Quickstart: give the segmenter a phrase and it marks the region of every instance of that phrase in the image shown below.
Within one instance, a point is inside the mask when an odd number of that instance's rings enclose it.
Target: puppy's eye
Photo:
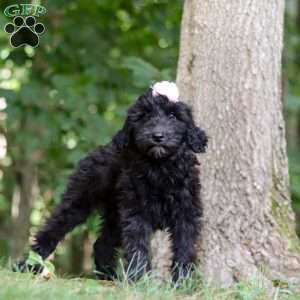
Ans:
[[[137,114],[135,115],[134,115],[132,119],[133,119],[134,122],[136,122],[142,119],[144,119],[142,118],[146,115],[144,114]]]
[[[168,116],[169,119],[174,119],[175,121],[176,117],[174,113],[170,113]]]

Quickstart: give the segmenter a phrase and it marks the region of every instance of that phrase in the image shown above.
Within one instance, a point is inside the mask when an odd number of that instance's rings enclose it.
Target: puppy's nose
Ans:
[[[152,136],[153,141],[157,142],[158,143],[162,142],[164,138],[164,135],[162,133],[158,132],[157,133],[153,133]]]

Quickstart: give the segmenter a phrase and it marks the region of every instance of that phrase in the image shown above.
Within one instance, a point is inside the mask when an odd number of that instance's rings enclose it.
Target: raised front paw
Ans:
[[[37,47],[39,43],[39,36],[44,32],[45,28],[42,23],[36,23],[34,16],[29,16],[25,18],[18,16],[14,18],[13,23],[7,23],[4,29],[6,33],[11,34],[10,38],[10,42],[13,47],[18,47],[24,45],[28,45],[32,47]]]

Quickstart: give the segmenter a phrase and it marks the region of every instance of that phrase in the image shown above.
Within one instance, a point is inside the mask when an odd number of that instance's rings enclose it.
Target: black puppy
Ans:
[[[116,264],[116,249],[122,246],[125,251],[125,256],[136,278],[151,267],[149,248],[151,234],[157,229],[169,229],[173,244],[173,280],[185,276],[195,261],[196,257],[195,243],[198,237],[200,228],[201,206],[199,195],[200,188],[197,159],[194,153],[206,152],[207,138],[204,131],[195,126],[190,108],[185,103],[178,101],[178,89],[174,83],[166,82],[159,82],[145,92],[128,111],[128,115],[123,127],[113,138],[112,142],[95,150],[79,162],[77,169],[70,179],[66,190],[62,196],[62,200],[44,226],[37,234],[32,249],[45,259],[53,252],[64,236],[76,226],[84,222],[93,210],[99,210],[104,219],[101,233],[94,245],[96,269],[105,279],[113,277]]]

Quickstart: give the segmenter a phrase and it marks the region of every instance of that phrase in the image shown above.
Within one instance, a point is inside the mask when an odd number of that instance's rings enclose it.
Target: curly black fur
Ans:
[[[202,211],[199,196],[200,187],[196,153],[204,152],[207,144],[207,138],[204,131],[195,126],[190,108],[182,102],[172,102],[163,96],[152,97],[152,90],[148,89],[128,111],[128,115],[123,128],[115,135],[111,143],[97,149],[80,161],[75,173],[71,176],[66,190],[62,196],[62,200],[44,226],[37,234],[32,249],[46,259],[53,251],[64,236],[76,226],[84,222],[93,210],[99,210],[104,218],[102,231],[94,246],[96,269],[106,278],[113,276],[116,263],[116,249],[122,246],[125,251],[125,256],[137,277],[151,268],[149,246],[151,234],[157,229],[169,229],[173,244],[173,277],[176,281],[181,274],[185,275],[195,261],[196,257],[195,242],[199,235],[201,215]]]

